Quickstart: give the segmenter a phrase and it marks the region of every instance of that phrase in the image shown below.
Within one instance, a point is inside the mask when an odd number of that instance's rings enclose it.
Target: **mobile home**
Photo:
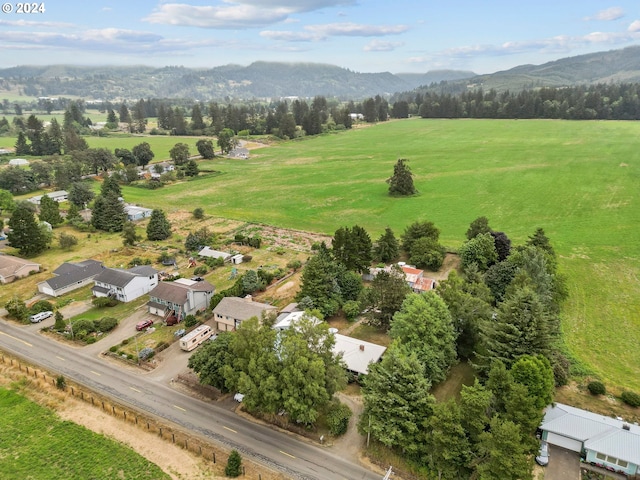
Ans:
[[[188,334],[181,338],[180,343],[180,348],[186,351],[190,351],[194,349],[212,336],[213,332],[210,326],[206,325],[201,325]]]

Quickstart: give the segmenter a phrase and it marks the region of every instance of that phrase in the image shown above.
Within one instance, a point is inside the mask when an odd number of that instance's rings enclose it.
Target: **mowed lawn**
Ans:
[[[375,238],[389,225],[399,236],[407,225],[417,220],[432,220],[441,230],[442,242],[452,250],[460,246],[469,223],[480,214],[489,217],[492,228],[506,232],[515,244],[523,242],[538,227],[543,227],[560,255],[561,271],[568,276],[571,297],[564,307],[563,324],[569,349],[608,384],[640,390],[640,282],[640,211],[638,201],[640,150],[640,124],[636,122],[577,122],[545,120],[433,120],[413,119],[384,123],[340,133],[254,150],[249,160],[214,159],[200,165],[221,171],[221,175],[173,185],[154,191],[125,187],[122,192],[127,201],[168,210],[191,210],[199,206],[211,215],[331,234],[340,226],[362,225]],[[396,160],[400,157],[408,159],[420,194],[410,198],[389,198],[385,181],[391,174]]]
[[[124,445],[68,421],[63,421],[49,410],[36,404],[12,391],[0,388],[0,409],[3,413],[0,419],[0,479],[105,479],[156,480],[171,478],[158,467],[145,459]]]

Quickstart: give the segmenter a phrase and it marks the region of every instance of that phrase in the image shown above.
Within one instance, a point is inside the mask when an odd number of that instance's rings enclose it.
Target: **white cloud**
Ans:
[[[74,27],[74,25],[70,23],[60,22],[33,21],[27,20],[0,20],[0,25],[4,26],[19,27],[31,27],[50,28],[67,28]]]
[[[612,7],[607,9],[599,11],[595,15],[583,18],[586,21],[611,21],[616,20],[624,16],[625,14],[622,8],[618,7]]]
[[[375,36],[396,35],[407,31],[408,27],[404,25],[380,26],[349,23],[331,23],[333,24],[313,25],[308,25],[304,27],[304,31],[297,32],[291,31],[278,31],[268,30],[260,33],[261,36],[273,40],[292,42],[312,42],[325,40],[330,37],[337,36],[368,37]]]
[[[274,31],[268,30],[260,32],[260,36],[272,40],[288,42],[306,42],[319,41],[323,39],[315,33],[307,32],[279,31]]]
[[[408,63],[438,63],[444,60],[464,59],[486,57],[495,57],[535,52],[544,54],[555,53],[568,53],[581,48],[602,45],[618,45],[640,40],[640,21],[635,21],[625,32],[594,32],[581,36],[573,36],[561,35],[549,38],[518,42],[506,42],[500,45],[470,45],[447,49],[442,51],[409,58]]]
[[[378,40],[373,40],[364,47],[364,51],[372,52],[372,51],[376,52],[383,51],[392,51],[399,47],[403,46],[405,44],[402,42],[390,42]]]
[[[291,14],[312,11],[330,7],[353,4],[354,0],[224,0],[224,4],[217,6],[197,6],[181,3],[166,3],[162,4],[142,20],[151,23],[219,29],[242,29],[260,27],[286,21]]]
[[[383,26],[348,23],[331,23],[333,24],[315,25],[310,25],[305,27],[305,29],[316,33],[324,37],[331,36],[354,36],[363,37],[387,35],[395,35],[408,31],[408,26],[404,25],[397,25]]]

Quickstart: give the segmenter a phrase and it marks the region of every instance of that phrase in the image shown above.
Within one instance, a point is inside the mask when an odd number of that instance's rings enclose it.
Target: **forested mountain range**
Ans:
[[[42,66],[22,66],[0,69],[0,99],[3,92],[17,92],[29,96],[78,96],[88,100],[95,99],[114,101],[148,98],[186,98],[196,100],[239,100],[243,99],[322,96],[353,100],[379,95],[388,95],[415,90],[419,92],[433,91],[455,94],[481,87],[485,90],[494,89],[499,92],[508,90],[512,92],[541,87],[554,87],[640,81],[640,45],[623,49],[565,58],[540,65],[524,65],[488,75],[477,75],[469,71],[441,70],[422,74],[360,73],[333,65],[306,63],[255,62],[247,66],[228,65],[207,69],[198,69],[173,66],[159,68],[144,66],[80,66],[64,65]]]
[[[485,75],[480,75],[460,80],[453,80],[436,85],[429,85],[425,84],[416,89],[416,93],[434,92],[439,93],[447,93],[455,95],[467,92],[471,89],[481,88],[485,91],[494,90],[499,93],[507,91],[516,92],[544,87],[585,86],[608,83],[640,83],[640,45],[626,48],[565,58],[539,65],[523,65],[507,70]]]

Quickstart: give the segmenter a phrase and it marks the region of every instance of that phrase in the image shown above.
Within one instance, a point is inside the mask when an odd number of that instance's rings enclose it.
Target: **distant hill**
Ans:
[[[431,88],[452,93],[457,93],[476,87],[488,89],[517,91],[546,86],[555,87],[610,82],[640,82],[640,45],[628,48],[566,58],[539,65],[525,65],[487,75],[477,75],[469,71],[441,70],[418,74],[408,73],[392,74],[388,72],[372,73],[359,73],[333,65],[306,63],[255,62],[247,66],[228,65],[207,69],[197,69],[174,66],[159,68],[144,66],[105,66],[93,67],[68,65],[36,66],[23,66],[0,69],[0,100],[3,92],[19,92],[28,96],[68,96],[115,101],[145,98],[182,98],[203,101],[213,100],[252,99],[322,96],[358,100],[377,95],[390,95],[398,92],[427,91]]]
[[[635,83],[640,82],[640,46],[632,46],[627,48],[565,58],[539,65],[522,65],[511,69],[490,74],[467,77],[463,81],[453,80],[447,82],[446,90],[451,93],[458,93],[473,88],[481,87],[485,90],[494,89],[499,92],[507,90],[515,92],[527,89],[543,87],[557,87],[583,85],[591,85],[601,83]],[[421,88],[419,90],[425,91],[429,88]],[[442,86],[437,86],[440,91]]]
[[[87,99],[112,100],[150,98],[187,98],[205,101],[209,100],[323,96],[357,100],[377,95],[389,95],[397,91],[408,90],[427,84],[472,77],[474,72],[436,71],[423,74],[360,73],[332,65],[309,63],[254,62],[248,66],[228,65],[207,69],[192,69],[183,67],[113,66],[90,67],[67,65],[39,66],[21,66],[0,70],[0,100],[3,91],[18,90],[29,96],[77,96]]]

